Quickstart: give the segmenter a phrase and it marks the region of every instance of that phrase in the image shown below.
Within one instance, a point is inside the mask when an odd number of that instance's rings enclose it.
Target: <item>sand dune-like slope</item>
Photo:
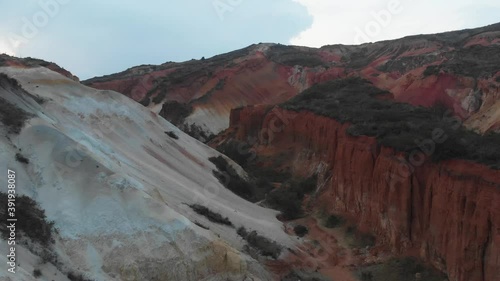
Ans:
[[[0,127],[0,169],[4,176],[9,168],[17,173],[17,193],[33,198],[45,212],[48,220],[55,222],[55,242],[48,247],[57,258],[57,264],[41,264],[35,246],[18,245],[19,266],[15,275],[0,270],[0,280],[34,280],[33,269],[38,268],[51,280],[67,280],[67,273],[72,272],[93,280],[230,280],[269,280],[273,278],[257,262],[241,252],[243,244],[233,228],[212,223],[192,211],[186,204],[200,204],[227,217],[237,227],[242,226],[259,232],[285,246],[292,246],[293,242],[283,231],[274,211],[247,202],[225,189],[211,173],[215,166],[207,159],[219,153],[186,135],[164,119],[124,95],[111,91],[102,91],[89,88],[48,69],[40,67],[36,68],[2,67],[0,71],[17,80],[23,90],[4,81],[0,85],[0,96],[9,103],[33,115],[26,123],[19,134],[13,134],[4,126]],[[16,152],[29,159],[29,165],[16,160]],[[7,252],[6,240],[0,240],[0,252]],[[167,136],[166,131],[173,131],[179,139]],[[8,187],[2,182],[0,191],[5,193]],[[5,264],[7,259],[2,253],[0,263]],[[210,230],[194,225],[195,220]]]

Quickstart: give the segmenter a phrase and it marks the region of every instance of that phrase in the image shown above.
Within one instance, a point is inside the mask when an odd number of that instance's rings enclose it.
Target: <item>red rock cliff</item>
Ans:
[[[376,234],[378,241],[388,246],[397,254],[415,253],[447,273],[452,281],[500,281],[500,172],[479,164],[459,160],[445,161],[440,163],[413,161],[414,166],[403,160],[406,156],[384,147],[378,147],[375,139],[368,137],[351,137],[345,132],[348,125],[308,112],[295,113],[276,108],[254,106],[234,110],[231,114],[231,126],[228,132],[235,138],[242,141],[249,141],[260,155],[287,155],[288,159],[284,161],[295,173],[304,174],[320,170],[325,178],[325,185],[318,191],[317,206],[327,207],[329,211],[341,214],[356,221],[361,229]]]

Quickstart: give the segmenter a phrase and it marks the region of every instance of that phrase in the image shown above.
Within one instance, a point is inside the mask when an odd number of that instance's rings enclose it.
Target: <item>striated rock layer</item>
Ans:
[[[209,133],[217,134],[228,127],[228,118],[231,110],[240,106],[263,104],[272,105],[279,104],[318,83],[353,76],[358,76],[370,81],[377,87],[392,92],[394,100],[427,107],[443,105],[462,119],[467,127],[482,133],[500,130],[499,99],[500,91],[500,23],[484,27],[438,34],[411,36],[395,40],[358,45],[329,45],[318,48],[311,48],[264,43],[252,45],[243,49],[205,59],[187,61],[180,63],[169,62],[159,65],[144,65],[131,68],[120,73],[90,79],[82,82],[93,88],[117,91],[149,107],[155,112],[167,117],[162,111],[169,102],[176,101],[187,105],[193,109],[184,120],[173,125],[194,125]]]
[[[341,124],[337,121],[308,112],[296,113],[276,108],[254,106],[232,110],[230,127],[222,137],[229,137],[252,144],[257,153],[263,156],[286,155],[281,168],[290,168],[293,173],[303,175],[319,172],[325,184],[318,190],[314,205],[327,211],[345,216],[358,223],[360,230],[370,232],[376,235],[378,242],[388,245],[396,254],[416,254],[448,274],[451,281],[489,281],[500,280],[500,172],[479,164],[458,160],[453,160],[435,163],[428,159],[414,157],[408,162],[408,157],[389,148],[378,146],[376,140],[370,137],[352,137],[346,133],[347,124]],[[423,148],[432,148],[430,135]]]

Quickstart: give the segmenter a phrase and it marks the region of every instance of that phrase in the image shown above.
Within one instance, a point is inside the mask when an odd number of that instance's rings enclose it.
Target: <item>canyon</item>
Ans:
[[[365,137],[353,137],[345,132],[349,124],[341,124],[335,120],[308,112],[288,112],[282,109],[249,106],[231,111],[231,127],[226,131],[224,139],[232,139],[244,142],[255,140],[251,148],[260,156],[266,159],[282,158],[278,169],[288,169],[294,174],[305,176],[318,173],[323,180],[313,204],[315,209],[343,216],[355,221],[360,229],[375,234],[378,242],[387,245],[394,254],[411,253],[426,260],[449,275],[450,280],[495,280],[500,274],[500,203],[500,172],[480,164],[459,160],[452,160],[435,163],[429,160],[415,167],[410,167],[405,155],[387,147],[379,146],[375,138]],[[282,124],[269,135],[270,128],[277,127],[274,123]]]
[[[209,58],[133,67],[122,72],[83,81],[57,64],[37,59],[0,55],[0,167],[17,171],[19,199],[31,202],[36,218],[28,217],[47,228],[48,241],[36,241],[33,229],[24,229],[18,249],[23,257],[18,273],[22,280],[36,280],[34,271],[57,280],[280,280],[402,281],[403,277],[389,279],[387,271],[403,271],[405,280],[424,280],[489,281],[500,280],[500,23],[484,27],[359,45],[329,45],[317,48],[261,43]],[[13,280],[6,272],[0,272],[0,279]],[[1,239],[0,250],[7,251],[7,244]]]

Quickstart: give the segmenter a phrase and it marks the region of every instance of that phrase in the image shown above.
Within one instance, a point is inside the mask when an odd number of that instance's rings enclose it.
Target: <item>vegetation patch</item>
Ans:
[[[260,235],[256,231],[248,232],[243,226],[237,229],[237,234],[246,240],[250,247],[254,248],[258,251],[260,255],[270,257],[274,259],[278,259],[283,248],[274,241],[272,241],[265,237]]]
[[[215,223],[229,226],[233,226],[232,222],[226,217],[224,217],[218,213],[216,213],[204,206],[196,204],[188,206],[196,213],[205,217],[210,221]]]
[[[42,276],[42,273],[40,269],[35,268],[33,271],[33,276],[36,278],[38,278]]]
[[[323,276],[319,273],[315,272],[307,272],[296,270],[294,270],[280,280],[282,281],[331,281],[331,279]]]
[[[217,150],[231,159],[241,166],[248,173],[254,177],[266,182],[284,182],[290,179],[293,176],[287,171],[277,171],[271,168],[263,166],[261,162],[263,162],[256,154],[247,143],[239,141],[231,140],[220,145],[215,149]],[[285,160],[287,155],[278,155],[269,159],[273,167],[279,167]]]
[[[158,104],[162,102],[165,98],[167,94],[167,91],[165,90],[161,90],[163,91],[159,91],[157,95],[152,99],[152,101],[154,104]]]
[[[164,103],[160,112],[159,115],[163,117],[168,121],[177,126],[183,123],[185,119],[186,118],[192,113],[193,109],[190,105],[183,103],[182,103],[175,101],[169,101]]]
[[[8,128],[9,133],[19,134],[25,123],[28,120],[32,117],[32,115],[14,105],[10,103],[6,100],[0,97],[0,119],[3,124]]]
[[[188,124],[184,124],[178,125],[179,128],[187,134],[192,137],[204,143],[208,142],[216,136],[214,134],[205,132],[201,127],[193,123],[189,125]]]
[[[240,176],[237,172],[222,156],[208,158],[210,161],[215,164],[218,170],[213,171],[214,176],[218,179],[221,184],[234,193],[239,196],[251,202],[257,202],[264,199],[266,194],[273,188],[271,184],[264,180],[258,180],[254,179],[246,180]]]
[[[344,218],[341,217],[336,215],[329,215],[324,222],[324,226],[328,228],[336,228],[342,226],[345,222]]]
[[[54,223],[47,220],[44,210],[40,209],[36,202],[32,199],[26,196],[18,196],[15,201],[16,207],[16,228],[17,238],[27,237],[33,241],[39,243],[43,246],[47,246],[54,242],[53,233],[55,232]],[[8,218],[8,194],[0,192],[0,219],[6,222]],[[3,239],[8,239],[10,232],[6,224],[0,224],[0,232]]]
[[[298,225],[294,227],[294,231],[297,236],[302,237],[303,237],[308,234],[308,228],[302,225]]]
[[[285,184],[284,186],[269,193],[265,202],[270,206],[280,211],[282,215],[285,220],[291,220],[299,218],[303,215],[302,206],[302,202],[306,194],[310,194],[315,190],[317,181],[317,176],[315,175],[302,181],[291,181]]]
[[[293,67],[297,65],[307,67],[327,66],[321,57],[315,50],[300,47],[277,44],[270,47],[268,54],[270,60],[281,64]]]
[[[500,53],[500,46],[496,45],[486,46],[478,45],[474,45],[466,48],[460,48],[444,53],[444,56],[448,59],[441,64],[434,66],[430,66],[424,71],[424,76],[435,75],[441,72],[476,78],[482,78],[489,77],[500,70],[500,58],[497,53]]]
[[[425,108],[378,98],[377,97],[389,93],[375,87],[368,81],[358,78],[349,78],[341,80],[337,80],[315,85],[289,101],[281,105],[285,109],[296,111],[307,110],[336,120],[342,123],[351,123],[347,132],[353,136],[368,136],[375,137],[380,145],[393,148],[398,151],[407,152],[422,152],[423,140],[430,140],[436,134],[436,130],[440,131],[440,143],[434,143],[435,149],[424,154],[431,155],[433,160],[438,161],[449,159],[462,159],[474,161],[488,165],[496,169],[500,169],[500,150],[498,145],[500,141],[500,134],[492,133],[483,136],[465,129],[453,115],[444,111],[442,107]]]
[[[440,281],[447,280],[447,276],[443,273],[431,267],[412,257],[408,257],[404,258],[397,258],[389,260],[383,263],[369,266],[363,268],[358,271],[357,274],[361,281],[413,281],[417,280],[434,281]]]
[[[348,226],[345,230],[345,236],[346,240],[350,247],[355,248],[362,248],[371,247],[375,246],[376,238],[372,235],[369,233],[361,232],[358,230],[356,226]]]
[[[67,275],[68,279],[72,281],[93,281],[93,280],[85,278],[82,274],[72,272],[68,272]]]
[[[202,224],[196,221],[195,220],[194,224],[206,230],[209,230],[209,227],[205,226]]]
[[[17,161],[24,164],[29,164],[29,159],[27,158],[21,154],[20,153],[16,153],[16,157],[15,155]]]
[[[250,166],[249,164],[253,162],[256,158],[255,152],[250,151],[250,146],[246,143],[238,141],[233,140],[225,142],[215,149],[222,153],[234,161],[242,167],[246,168]]]
[[[168,136],[174,139],[178,140],[180,138],[175,134],[176,133],[172,131],[168,131],[166,132],[165,132]]]
[[[228,78],[222,78],[224,79],[219,79],[216,85],[206,93],[202,96],[197,99],[196,99],[189,103],[192,104],[198,102],[207,102],[212,95],[217,91],[223,90],[224,87],[226,83],[226,79]]]

